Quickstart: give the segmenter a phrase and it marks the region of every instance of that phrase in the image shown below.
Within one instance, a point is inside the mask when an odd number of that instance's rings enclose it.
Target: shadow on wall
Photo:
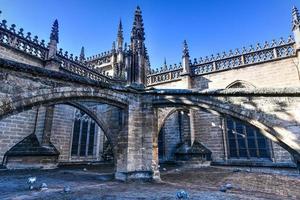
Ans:
[[[42,106],[39,109],[33,108],[5,118],[0,121],[0,127],[6,127],[0,131],[0,137],[5,136],[0,141],[0,157],[4,156],[3,165],[9,168],[55,168],[59,162],[69,162],[72,156],[72,161],[97,161],[102,160],[111,162],[114,160],[115,148],[119,132],[124,124],[123,113],[122,109],[110,105],[91,102],[79,102],[82,106],[69,106],[73,103],[55,105],[54,111],[50,117],[46,113],[48,107]],[[46,143],[44,140],[46,136],[45,127],[49,127],[48,116],[51,120],[50,128],[51,132],[49,139]],[[76,109],[81,114],[79,118],[73,113]],[[109,130],[109,133],[103,131],[101,126],[105,126],[105,130]],[[13,138],[13,140],[9,140],[4,138]],[[90,110],[85,114],[84,110]],[[113,141],[109,139],[113,137]],[[110,134],[108,139],[107,134]]]
[[[156,106],[170,106],[178,107],[183,106],[198,107],[208,111],[209,112],[215,112],[234,117],[243,121],[247,122],[260,129],[265,136],[274,141],[289,152],[291,153],[296,163],[300,163],[300,156],[297,150],[297,144],[299,147],[299,136],[297,136],[299,128],[299,123],[294,115],[288,112],[288,108],[282,108],[282,105],[289,105],[283,102],[287,100],[286,98],[276,97],[277,98],[267,97],[262,98],[258,97],[245,95],[239,96],[233,90],[239,91],[242,89],[231,89],[234,96],[223,96],[215,98],[214,96],[192,96],[190,97],[185,95],[184,97],[180,94],[177,96],[167,97],[163,96],[157,101]],[[289,118],[282,118],[281,115],[289,116]],[[268,112],[264,111],[264,107],[267,107]],[[251,105],[251,108],[248,107],[244,105]],[[273,109],[269,109],[270,105]]]

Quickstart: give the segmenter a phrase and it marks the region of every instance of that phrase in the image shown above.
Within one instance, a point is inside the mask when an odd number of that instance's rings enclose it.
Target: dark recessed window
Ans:
[[[94,153],[94,146],[95,139],[94,141],[95,135],[95,127],[96,129],[95,123],[91,118],[81,111],[77,110],[76,109],[75,117],[73,133],[72,147],[71,154],[73,156],[92,156]]]
[[[266,137],[262,135],[259,129],[247,123],[231,117],[226,117],[227,134],[227,138],[229,150],[229,158],[244,158],[248,159],[255,158],[271,158],[270,147],[270,141]]]

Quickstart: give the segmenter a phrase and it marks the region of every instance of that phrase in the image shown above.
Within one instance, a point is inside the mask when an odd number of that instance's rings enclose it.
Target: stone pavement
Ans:
[[[251,172],[246,169],[237,170],[236,168],[219,168],[213,167],[198,169],[188,169],[166,166],[162,167],[162,181],[158,183],[150,182],[134,182],[124,183],[113,180],[112,167],[108,166],[102,167],[81,166],[76,168],[62,168],[54,170],[38,171],[40,170],[4,171],[0,171],[0,189],[1,199],[13,200],[30,199],[49,199],[53,200],[57,199],[76,200],[87,199],[91,200],[102,199],[108,200],[147,199],[176,199],[176,193],[180,190],[184,190],[188,192],[191,199],[203,199],[207,200],[214,199],[255,199],[300,199],[300,175],[292,172],[286,174],[280,173],[274,173]],[[34,189],[30,191],[27,181],[28,177],[37,177],[37,181],[34,185]],[[230,183],[234,187],[226,192],[220,192],[220,186]],[[48,189],[41,191],[37,188],[43,183],[46,183]],[[69,187],[71,192],[64,192],[64,187]]]

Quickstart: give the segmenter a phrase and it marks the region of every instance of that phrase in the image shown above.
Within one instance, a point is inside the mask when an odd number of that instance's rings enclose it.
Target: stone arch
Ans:
[[[41,89],[36,91],[32,91],[4,98],[2,100],[0,103],[0,120],[5,117],[20,112],[27,110],[33,107],[41,105],[58,104],[74,100],[92,100],[98,102],[105,103],[116,106],[122,108],[127,108],[128,104],[128,95],[121,92],[116,92],[111,89],[107,89],[87,87],[59,87],[61,88],[45,89]]]
[[[76,108],[81,111],[82,111],[88,115],[91,119],[95,121],[95,122],[103,131],[108,141],[112,148],[113,158],[114,156],[114,161],[115,161],[117,149],[117,138],[114,142],[113,138],[112,140],[113,136],[109,128],[108,127],[107,123],[100,118],[86,107],[85,106],[80,104],[81,103],[74,102],[68,101],[70,102],[62,102],[58,104],[51,104],[52,106],[59,105],[66,105],[71,107]],[[35,128],[33,126],[33,132],[32,132],[28,135],[26,135],[18,141],[16,141],[5,150],[4,157],[2,160],[2,163],[4,163],[5,159],[5,155],[7,152],[21,141],[22,141],[34,132]],[[72,140],[72,137],[69,139]],[[72,131],[71,134],[73,134]]]
[[[74,107],[82,111],[87,114],[90,118],[94,120],[98,126],[102,129],[105,135],[109,141],[110,144],[114,146],[114,145],[110,131],[106,122],[100,118],[94,113],[86,107],[83,105],[79,103],[71,101],[70,101],[61,104],[66,104]]]
[[[191,131],[187,132],[184,127],[188,121],[189,126],[189,119],[186,121],[187,117],[189,117],[189,109],[184,107],[179,107],[177,108],[163,108],[159,110],[158,127],[157,132],[155,132],[154,139],[153,141],[154,145],[157,149],[158,155],[158,162],[173,161],[175,160],[175,153],[178,145],[184,142],[186,138],[191,137]],[[171,127],[171,129],[168,128],[164,129],[164,127]],[[179,112],[185,112],[181,113],[179,116]]]
[[[196,99],[172,98],[166,98],[163,100],[161,99],[156,102],[154,102],[155,106],[168,106],[179,107],[181,106],[193,108],[200,108],[213,113],[217,113],[221,115],[228,115],[249,123],[250,124],[260,129],[263,135],[275,142],[276,142],[285,149],[289,152],[298,160],[300,160],[300,154],[296,147],[291,144],[283,137],[272,127],[272,123],[269,122],[265,119],[260,116],[255,117],[255,111],[247,110],[236,105],[219,101],[213,99],[209,100]]]
[[[126,93],[125,89],[115,89],[115,90],[104,88],[82,87],[62,87],[58,88],[46,89],[41,89],[34,91],[32,91],[2,98],[0,102],[0,120],[5,118],[31,109],[32,108],[40,106],[46,106],[58,104],[67,104],[73,101],[77,100],[83,100],[109,104],[123,109],[126,111],[128,109],[129,101],[128,99],[134,99],[134,97],[129,98],[130,94]],[[106,135],[112,145],[113,149],[115,165],[116,167],[118,147],[117,143],[119,136],[115,140],[116,142],[114,143],[108,127],[107,125],[88,112],[90,117],[95,119],[95,121],[105,129],[107,134]],[[75,106],[83,111],[83,108],[78,105]],[[125,130],[125,126],[119,131],[124,132]]]
[[[256,88],[253,84],[247,81],[241,80],[237,80],[233,82],[226,86],[226,89],[233,88],[243,88],[252,89]]]
[[[157,137],[159,133],[164,125],[166,120],[174,113],[180,111],[189,112],[189,109],[186,107],[178,107],[174,108],[168,109],[163,109],[161,110],[162,114],[162,116],[160,116],[160,118],[158,122],[158,126],[157,135]]]

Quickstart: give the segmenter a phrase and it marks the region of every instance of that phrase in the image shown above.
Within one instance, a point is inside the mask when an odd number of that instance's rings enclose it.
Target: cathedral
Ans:
[[[183,40],[182,55],[177,64],[171,65],[164,64],[156,69],[152,68],[145,44],[145,32],[141,9],[137,7],[134,13],[130,39],[128,43],[124,42],[122,22],[119,22],[116,40],[112,42],[112,48],[105,52],[87,57],[82,46],[80,56],[74,56],[58,48],[59,38],[59,27],[57,19],[53,24],[48,44],[29,33],[25,34],[22,28],[18,30],[13,23],[10,27],[4,19],[0,24],[0,52],[1,66],[15,66],[13,74],[1,69],[1,87],[0,96],[4,98],[25,94],[24,98],[19,101],[25,105],[19,108],[12,106],[3,107],[0,120],[0,158],[2,167],[10,169],[38,168],[51,169],[63,165],[91,163],[113,163],[116,169],[116,178],[123,178],[119,173],[141,173],[151,171],[151,176],[159,171],[159,164],[165,163],[179,165],[208,166],[239,166],[285,168],[296,169],[300,162],[300,122],[296,98],[297,94],[292,93],[300,84],[299,68],[300,30],[300,17],[296,6],[292,11],[292,36],[285,39],[273,40],[201,58],[191,58],[187,41]],[[69,95],[54,96],[60,92],[54,92],[44,98],[52,98],[39,103],[29,103],[25,90],[39,94],[48,89],[52,91],[61,86],[75,88]],[[90,95],[84,88],[94,84],[99,90],[103,88],[109,90],[96,98],[96,91]],[[15,75],[17,67],[34,75]],[[113,101],[114,93],[121,91],[119,100]],[[71,96],[77,92],[82,87],[82,95]],[[47,77],[42,80],[36,78],[43,75]],[[62,92],[68,89],[57,89]]]
[[[124,44],[123,32],[122,23],[120,19],[117,35],[117,40],[112,43],[112,49],[108,51],[87,58],[85,63],[92,65],[101,70],[105,74],[113,77],[119,79],[126,79],[131,83],[135,83],[133,82],[144,84],[146,83],[146,76],[147,70],[150,71],[150,67],[149,56],[147,52],[147,49],[144,43],[145,39],[144,27],[141,10],[138,6],[135,12],[134,19],[129,46],[128,47],[127,43]],[[84,59],[84,49],[82,49],[80,57]],[[142,77],[140,78],[136,77],[136,74],[142,74],[138,77]],[[135,66],[130,68],[130,65]]]

